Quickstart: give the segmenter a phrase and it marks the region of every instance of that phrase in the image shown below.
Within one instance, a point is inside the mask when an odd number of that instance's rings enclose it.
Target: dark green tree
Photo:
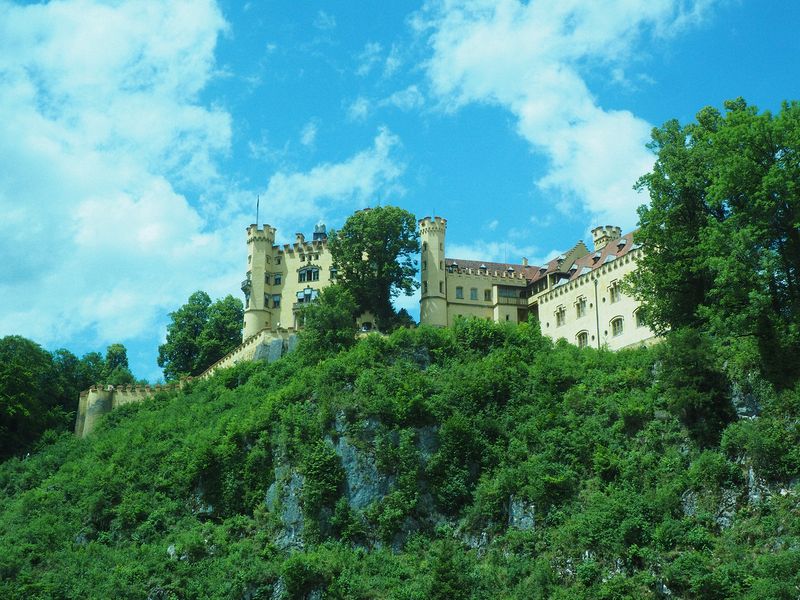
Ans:
[[[359,313],[370,312],[375,315],[379,329],[390,329],[394,324],[396,315],[391,301],[400,294],[411,295],[420,285],[414,278],[417,271],[416,255],[419,251],[419,241],[416,229],[416,218],[410,212],[394,206],[385,206],[360,211],[349,217],[341,230],[332,232],[329,243],[330,250],[342,284],[354,297]]]
[[[301,343],[304,355],[312,357],[319,357],[344,350],[354,345],[356,338],[356,316],[358,309],[355,300],[350,292],[341,285],[333,285],[321,290],[318,299],[303,309],[302,316],[304,324]]]
[[[127,350],[123,344],[115,343],[107,347],[104,369],[103,370],[103,383],[114,385],[130,384],[135,382],[135,378],[129,368],[127,354]]]
[[[169,381],[188,375],[198,375],[238,345],[241,341],[241,330],[243,318],[243,306],[241,301],[230,296],[212,303],[208,294],[202,291],[197,291],[190,296],[187,303],[174,312],[170,313],[171,322],[167,327],[167,342],[159,346],[158,365],[163,368],[165,378]]]
[[[653,171],[640,179],[637,186],[650,192],[650,204],[639,209],[641,228],[636,239],[644,244],[645,255],[631,281],[635,294],[644,304],[645,314],[658,332],[692,325],[712,334],[729,367],[747,370],[757,367],[776,385],[790,386],[800,372],[800,363],[794,358],[800,350],[800,131],[800,103],[785,103],[778,114],[761,113],[741,99],[725,103],[725,115],[710,106],[697,113],[697,122],[684,126],[673,120],[653,132],[651,147],[658,155]]]
[[[4,459],[13,454],[24,452],[47,428],[64,428],[70,417],[60,405],[58,380],[51,355],[37,344],[20,336],[6,336],[0,340],[0,458]]]

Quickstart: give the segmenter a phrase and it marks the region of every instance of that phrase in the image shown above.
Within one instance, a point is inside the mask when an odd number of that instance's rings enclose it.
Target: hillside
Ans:
[[[702,343],[681,338],[655,348],[614,353],[549,342],[531,325],[507,327],[471,320],[446,330],[401,330],[388,337],[370,336],[348,351],[318,361],[302,349],[272,364],[242,364],[182,390],[114,411],[86,441],[65,435],[42,446],[24,460],[12,459],[0,465],[0,598],[358,598],[432,599],[443,598],[797,598],[800,593],[800,391],[775,392],[755,378],[731,383],[704,361]]]

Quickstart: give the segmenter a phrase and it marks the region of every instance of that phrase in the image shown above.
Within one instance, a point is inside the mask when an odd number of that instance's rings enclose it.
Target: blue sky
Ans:
[[[688,122],[701,107],[741,95],[761,109],[777,110],[783,100],[800,99],[799,2],[699,0],[529,0],[436,0],[412,2],[257,1],[247,3],[203,0],[151,2],[72,0],[42,4],[0,2],[0,335],[22,334],[50,349],[65,347],[78,354],[124,342],[136,376],[158,379],[157,346],[163,342],[169,314],[199,288],[216,297],[235,294],[245,269],[244,229],[255,217],[255,198],[261,195],[261,222],[276,226],[283,241],[321,221],[336,228],[358,207],[395,203],[422,217],[435,213],[448,219],[448,256],[538,263],[588,236],[595,223],[636,226],[636,206],[648,200],[632,190],[633,182],[653,164],[646,146],[651,128],[673,117]],[[416,297],[399,301],[413,310]]]

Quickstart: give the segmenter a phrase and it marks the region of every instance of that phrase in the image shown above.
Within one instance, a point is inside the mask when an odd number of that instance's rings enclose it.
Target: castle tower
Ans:
[[[445,267],[445,247],[446,219],[439,217],[426,217],[419,221],[419,229],[422,247],[421,254],[421,279],[420,322],[437,326],[447,326],[447,313]]]
[[[599,226],[594,228],[591,232],[593,236],[594,246],[594,250],[598,251],[605,247],[609,243],[621,237],[621,228],[616,226],[607,225],[605,226]]]
[[[266,223],[261,230],[256,224],[252,224],[247,229],[248,264],[246,278],[242,283],[242,290],[245,295],[244,330],[243,339],[250,337],[266,327],[271,327],[271,313],[267,296],[267,265],[272,262],[272,253],[275,237],[276,229]]]

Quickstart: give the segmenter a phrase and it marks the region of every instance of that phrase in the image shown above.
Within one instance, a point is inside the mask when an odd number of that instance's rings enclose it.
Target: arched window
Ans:
[[[615,337],[622,335],[623,331],[623,317],[616,317],[611,321],[611,325],[612,335]]]
[[[645,327],[646,325],[643,312],[641,309],[637,309],[635,313],[634,313],[636,325],[638,327]]]
[[[588,345],[588,332],[582,331],[577,334],[576,339],[577,344],[579,348],[586,348]]]

